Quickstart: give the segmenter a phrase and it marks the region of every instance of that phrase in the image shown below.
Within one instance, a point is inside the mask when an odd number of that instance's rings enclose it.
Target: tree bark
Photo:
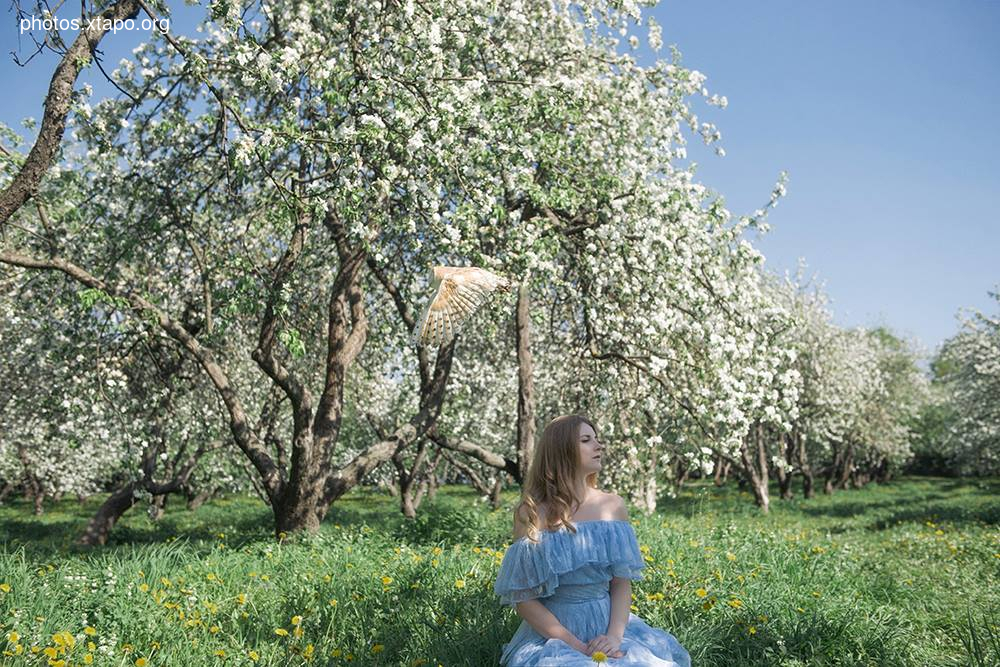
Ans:
[[[0,194],[0,231],[17,210],[37,192],[44,176],[50,167],[60,146],[72,98],[73,87],[81,69],[88,63],[99,43],[107,32],[106,28],[115,25],[120,21],[136,17],[140,8],[139,0],[124,0],[116,3],[100,14],[101,20],[91,21],[86,17],[82,23],[83,27],[58,64],[51,79],[43,105],[45,109],[38,136],[23,165],[7,187]]]
[[[713,478],[713,482],[716,487],[721,487],[727,480],[730,464],[728,460],[720,454],[717,454],[714,469]]]
[[[768,464],[762,424],[757,424],[752,428],[747,440],[741,448],[740,454],[744,475],[751,488],[756,503],[763,513],[769,513]]]
[[[101,546],[105,545],[112,529],[122,515],[136,503],[135,491],[139,488],[138,482],[131,482],[112,493],[100,507],[91,519],[77,542],[84,546]]]
[[[524,480],[533,457],[535,434],[533,376],[533,361],[530,349],[531,328],[529,280],[527,277],[519,286],[516,310],[516,344],[518,368],[517,461],[520,479]]]

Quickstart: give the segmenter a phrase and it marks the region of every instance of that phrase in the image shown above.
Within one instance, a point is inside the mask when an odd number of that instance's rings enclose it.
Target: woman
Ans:
[[[523,620],[510,642],[504,645],[500,664],[510,667],[592,665],[598,651],[606,657],[609,665],[656,667],[690,667],[690,657],[673,635],[650,626],[630,612],[632,579],[641,579],[645,565],[622,498],[598,490],[596,479],[601,467],[603,447],[590,420],[580,415],[565,415],[552,420],[544,429],[528,471],[521,500],[514,513],[514,542],[505,554],[493,589],[504,604],[514,607]]]

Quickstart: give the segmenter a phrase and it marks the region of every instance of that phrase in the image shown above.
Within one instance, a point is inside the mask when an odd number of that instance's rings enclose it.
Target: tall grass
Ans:
[[[81,552],[72,542],[100,498],[82,505],[64,501],[37,518],[24,503],[0,508],[0,665],[94,664],[113,665],[492,665],[521,620],[492,596],[492,585],[509,536],[515,491],[506,492],[501,510],[493,512],[468,489],[451,486],[423,505],[416,521],[401,518],[392,498],[357,489],[335,505],[319,533],[276,544],[271,535],[269,511],[252,498],[219,499],[193,513],[172,506],[157,524],[139,513],[126,517],[106,548]],[[671,631],[690,650],[695,665],[892,665],[996,665],[999,654],[996,609],[1000,608],[1000,482],[911,478],[884,486],[774,504],[770,516],[759,516],[747,495],[733,488],[693,485],[648,518],[633,510],[631,516],[648,562],[644,580],[633,583],[634,611],[651,625]]]

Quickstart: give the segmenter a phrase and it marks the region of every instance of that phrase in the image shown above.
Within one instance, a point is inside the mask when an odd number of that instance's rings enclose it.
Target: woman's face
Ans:
[[[587,473],[601,470],[604,446],[598,439],[592,427],[585,423],[581,423],[579,432],[578,441],[581,465],[583,469]]]

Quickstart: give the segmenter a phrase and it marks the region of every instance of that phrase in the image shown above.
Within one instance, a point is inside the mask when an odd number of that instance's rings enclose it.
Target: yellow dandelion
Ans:
[[[20,637],[20,635],[15,631],[11,631],[7,636],[9,642],[13,644],[17,643]]]
[[[4,593],[8,593],[11,591],[11,587],[8,583],[4,582],[5,583],[0,583],[0,590]]]
[[[249,652],[248,650],[248,655],[249,659],[253,662],[257,662],[259,660],[260,656],[258,652],[254,650],[250,650]]]
[[[150,589],[149,585],[145,583],[141,583],[138,587],[140,591],[144,593],[149,591]]]
[[[387,586],[392,583],[393,579],[391,577],[387,576],[383,576],[381,579],[383,586]]]
[[[733,598],[727,602],[728,605],[736,609],[743,607],[743,602],[737,598]]]
[[[301,624],[302,620],[302,616],[300,615],[294,615],[291,619],[291,624],[293,625],[297,625]]]
[[[273,631],[276,635],[284,637],[289,635],[289,633],[286,629],[282,628],[278,628]]]
[[[220,632],[221,628],[217,625],[212,625],[209,629],[210,633],[215,634],[219,632]]]
[[[93,663],[94,658],[92,654],[90,653],[86,653],[83,658],[83,662],[85,665],[89,665]]]
[[[814,597],[819,598],[821,595],[820,591],[812,591],[811,595]]]
[[[731,562],[736,560],[737,559],[736,555],[731,552],[726,551],[726,556],[727,560],[731,561]]]
[[[463,579],[459,579],[455,581],[455,587],[459,589],[464,588],[465,586],[465,582]]]
[[[703,598],[707,596],[707,590],[703,588],[700,588],[696,589],[695,594],[699,597]]]
[[[139,657],[141,658],[136,659],[134,663],[135,667],[145,667],[148,663],[147,659],[143,657]]]
[[[752,635],[756,634],[757,630],[755,626],[750,626],[748,629],[748,634]]]
[[[309,643],[302,653],[303,657],[308,660],[312,658],[314,654],[314,645]]]
[[[217,650],[213,653],[214,656],[220,658],[224,658],[226,655],[225,651],[221,649]]]
[[[338,648],[334,648],[331,652],[331,657],[335,657],[333,658],[339,657],[342,655],[342,651]]]
[[[375,644],[371,649],[371,653],[373,654],[377,654],[383,651],[384,649],[384,645],[382,644]]]
[[[242,593],[241,593],[236,596],[237,603],[241,605],[245,604],[247,599],[246,594]]]
[[[338,605],[338,600],[336,599],[332,599],[329,601],[329,605],[332,607],[337,607]]]
[[[600,651],[595,651],[591,656],[593,661],[596,663],[603,663],[607,661],[607,655]]]

